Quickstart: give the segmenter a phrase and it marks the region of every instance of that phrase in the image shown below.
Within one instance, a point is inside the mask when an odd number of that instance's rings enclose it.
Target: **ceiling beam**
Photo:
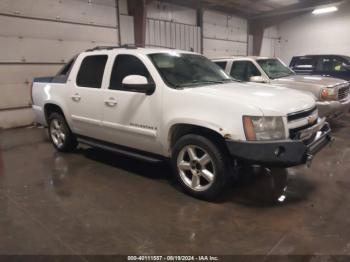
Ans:
[[[198,10],[199,9],[209,10],[213,10],[223,12],[230,15],[234,15],[239,17],[246,18],[250,17],[253,13],[248,12],[246,8],[240,7],[242,8],[238,8],[237,5],[233,4],[228,4],[228,1],[198,0],[163,0],[160,2],[164,2],[176,5],[183,6]]]
[[[337,5],[341,4],[346,1],[332,0],[305,0],[301,1],[300,2],[296,4],[290,5],[280,8],[278,8],[272,11],[262,13],[251,17],[251,19],[259,19],[276,16],[285,15],[295,13],[301,13],[309,11],[314,9],[315,7],[324,5],[337,4]]]

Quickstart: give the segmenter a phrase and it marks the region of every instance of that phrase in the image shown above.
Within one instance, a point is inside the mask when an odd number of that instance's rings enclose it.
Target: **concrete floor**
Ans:
[[[170,181],[170,170],[166,164],[152,165],[94,149],[81,149],[72,154],[61,154],[56,152],[48,141],[44,129],[30,128],[5,131],[0,132],[0,254],[217,254],[350,254],[350,115],[340,121],[334,121],[333,127],[336,140],[333,146],[322,151],[315,159],[311,169],[301,167],[289,169],[287,189],[278,203],[271,204],[272,197],[276,197],[285,185],[272,177],[260,176],[254,179],[244,179],[234,186],[216,203],[203,202],[192,198],[178,191]]]

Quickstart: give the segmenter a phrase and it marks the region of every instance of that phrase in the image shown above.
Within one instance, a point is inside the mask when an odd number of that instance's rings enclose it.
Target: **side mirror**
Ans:
[[[267,81],[261,76],[253,76],[249,78],[249,82],[262,83],[266,83]]]
[[[149,83],[146,77],[139,75],[129,75],[124,78],[122,82],[123,88],[124,89],[132,91],[141,93],[145,93],[147,95],[152,95],[155,90],[155,84],[151,83]]]

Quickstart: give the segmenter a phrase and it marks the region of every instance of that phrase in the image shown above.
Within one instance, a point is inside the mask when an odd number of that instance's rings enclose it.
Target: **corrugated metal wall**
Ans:
[[[238,18],[240,17],[230,16],[226,14],[213,11],[205,11],[203,17],[203,51],[206,56],[211,57],[219,57],[233,55],[247,55],[248,35],[248,23],[246,19]]]
[[[150,4],[147,8],[146,46],[173,48],[198,52],[201,50],[200,29],[197,25],[196,16],[196,11],[192,9],[170,4],[167,4],[157,1]]]
[[[148,18],[147,23],[146,42],[148,46],[153,46],[168,47],[186,50],[193,50],[197,52],[201,52],[201,28],[197,26],[197,14],[196,10],[175,5],[155,1],[148,6],[147,13]],[[247,55],[248,35],[248,21],[244,19],[218,12],[206,10],[203,16],[203,54],[209,57],[214,57],[232,55]]]
[[[33,116],[30,107],[30,83],[34,77],[55,74],[59,69],[69,58],[83,50],[98,45],[117,45],[119,41],[118,36],[117,9],[115,0],[38,0],[34,1],[22,0],[0,0],[0,7],[0,95],[0,128],[4,128],[29,124],[33,121]],[[130,37],[130,27],[133,31],[133,23],[127,15],[127,0],[120,0],[119,5],[121,23],[128,31],[124,38]],[[133,42],[133,37],[125,40],[121,37],[124,42]]]

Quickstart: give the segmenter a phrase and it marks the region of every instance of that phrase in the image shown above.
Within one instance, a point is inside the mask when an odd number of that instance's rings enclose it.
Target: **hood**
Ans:
[[[290,85],[288,84],[295,85],[299,84],[302,85],[307,85],[321,87],[334,87],[338,85],[345,84],[347,83],[347,81],[340,79],[330,77],[326,77],[310,75],[292,75],[290,76],[277,79],[272,79],[273,83],[283,84]]]
[[[214,96],[220,99],[229,99],[233,103],[235,101],[257,107],[265,115],[277,116],[278,115],[286,115],[290,113],[299,111],[311,108],[315,106],[315,100],[311,95],[287,88],[283,87],[263,84],[258,84],[233,82],[233,83],[222,84],[199,87],[190,88],[189,92],[199,95]]]

